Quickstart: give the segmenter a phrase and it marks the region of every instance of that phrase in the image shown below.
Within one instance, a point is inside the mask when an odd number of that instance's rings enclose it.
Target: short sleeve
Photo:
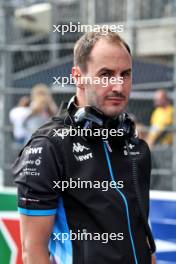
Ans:
[[[63,172],[62,165],[61,161],[58,156],[58,150],[56,154],[55,148],[52,142],[48,139],[43,137],[39,137],[32,140],[23,150],[19,155],[13,167],[13,173],[15,177],[15,182],[18,188],[18,208],[20,213],[28,215],[36,215],[40,216],[45,215],[52,215],[56,213],[58,200],[61,195],[60,189],[54,187],[54,182],[57,182],[61,180]]]

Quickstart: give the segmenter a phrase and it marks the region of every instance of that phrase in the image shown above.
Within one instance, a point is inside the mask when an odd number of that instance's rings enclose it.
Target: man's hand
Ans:
[[[155,255],[152,255],[152,264],[158,264],[156,263],[156,259]]]

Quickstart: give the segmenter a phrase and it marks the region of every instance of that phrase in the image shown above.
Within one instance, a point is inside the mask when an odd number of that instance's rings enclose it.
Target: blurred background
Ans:
[[[56,82],[53,77],[64,77],[70,75],[73,62],[73,47],[76,40],[81,36],[82,32],[69,32],[62,34],[54,31],[53,25],[70,25],[70,21],[77,26],[78,22],[84,25],[98,25],[124,24],[124,32],[119,34],[126,40],[132,50],[133,60],[133,86],[128,110],[136,120],[142,137],[149,141],[152,153],[151,202],[151,221],[157,245],[157,253],[158,263],[176,263],[176,128],[176,117],[173,112],[176,107],[176,0],[52,0],[0,0],[0,187],[0,260],[3,264],[16,263],[21,263],[19,233],[14,234],[12,230],[18,230],[18,217],[16,211],[16,193],[11,172],[11,167],[17,154],[25,141],[36,127],[60,110],[74,93],[75,89],[74,85],[68,84],[63,87]],[[41,94],[45,94],[47,99],[38,100]],[[156,93],[160,90],[160,96]]]

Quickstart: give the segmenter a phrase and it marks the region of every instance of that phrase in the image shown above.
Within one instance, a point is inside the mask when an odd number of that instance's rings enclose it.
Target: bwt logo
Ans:
[[[26,156],[27,155],[34,154],[41,154],[43,149],[43,147],[36,147],[38,148],[34,147],[34,148],[31,147],[25,151]]]

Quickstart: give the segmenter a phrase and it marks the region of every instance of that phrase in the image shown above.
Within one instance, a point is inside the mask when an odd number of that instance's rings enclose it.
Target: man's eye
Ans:
[[[124,72],[121,76],[124,78],[130,77],[131,76],[131,72]]]
[[[108,72],[104,72],[99,75],[102,77],[111,77],[111,74]]]

